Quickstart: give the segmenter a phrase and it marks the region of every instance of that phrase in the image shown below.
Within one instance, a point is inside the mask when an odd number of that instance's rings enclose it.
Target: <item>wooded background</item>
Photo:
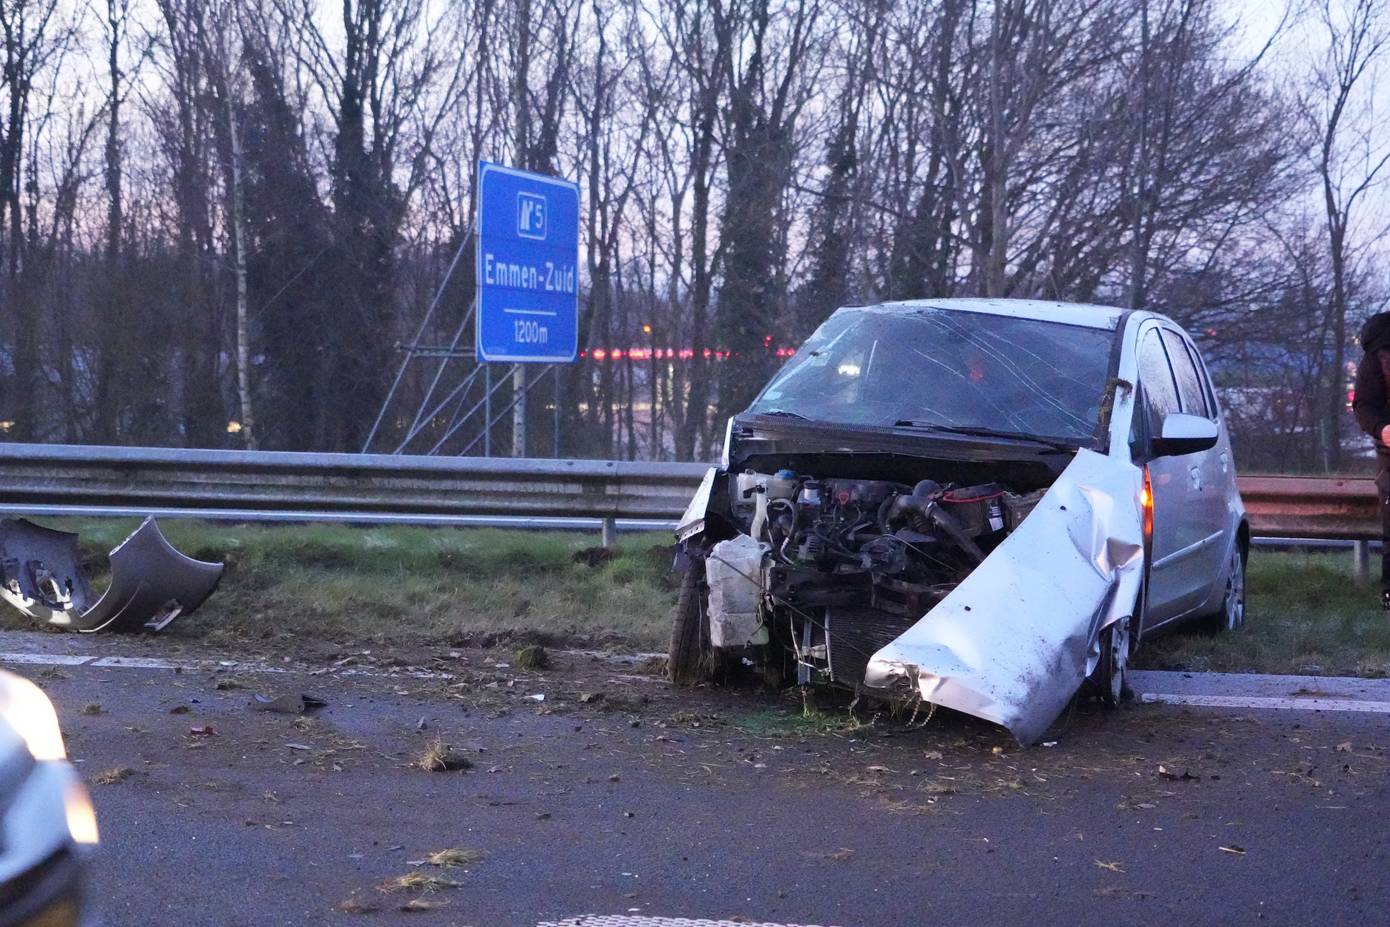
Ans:
[[[1243,7],[1202,0],[385,0],[0,0],[0,439],[358,451],[447,265],[473,232],[475,163],[479,157],[576,179],[582,188],[582,361],[560,372],[561,453],[568,456],[709,458],[728,414],[741,408],[791,348],[838,305],[896,298],[971,295],[1060,298],[1166,311],[1197,336],[1224,394],[1246,470],[1344,469],[1356,440],[1345,407],[1356,325],[1390,293],[1386,240],[1390,22],[1386,0],[1315,0],[1257,29],[1240,19]],[[424,343],[447,343],[471,299],[472,252],[468,246]],[[413,363],[385,438],[400,434],[435,367]],[[529,403],[537,424],[552,416],[548,387]]]

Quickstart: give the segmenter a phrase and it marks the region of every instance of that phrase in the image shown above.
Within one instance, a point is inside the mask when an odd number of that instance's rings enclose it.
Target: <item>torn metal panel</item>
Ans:
[[[716,478],[720,472],[714,468],[710,468],[706,471],[695,494],[678,523],[676,532],[677,538],[681,541],[685,541],[705,530],[707,516]]]
[[[152,516],[110,553],[110,584],[99,600],[89,607],[90,590],[81,572],[77,546],[77,535],[45,528],[19,518],[0,521],[0,594],[26,614],[56,627],[84,632],[107,630],[161,630],[180,615],[191,613],[205,601],[219,583],[224,565],[196,560],[183,555],[168,543]]]
[[[63,626],[71,614],[85,612],[90,602],[89,587],[81,571],[77,534],[43,527],[24,519],[5,519],[0,522],[0,596],[27,615],[37,620]]]
[[[1082,449],[1018,528],[928,614],[869,660],[864,684],[899,695],[914,693],[924,701],[962,711],[1007,727],[1024,744],[1034,743],[1059,715],[1098,660],[1100,631],[1111,623],[1133,612],[1142,580],[1143,552],[1140,469],[1128,462]]]

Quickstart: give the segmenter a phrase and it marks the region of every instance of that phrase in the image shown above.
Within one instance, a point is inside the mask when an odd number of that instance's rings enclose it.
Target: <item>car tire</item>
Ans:
[[[676,686],[693,686],[705,680],[708,667],[707,644],[708,639],[705,576],[705,564],[702,558],[692,556],[682,578],[677,602],[672,612],[672,631],[668,659],[668,677]]]
[[[1128,694],[1127,676],[1128,660],[1131,649],[1131,618],[1124,617],[1109,625],[1101,632],[1100,641],[1101,649],[1099,662],[1091,678],[1098,698],[1103,707],[1111,709],[1118,707]]]
[[[1245,569],[1246,555],[1243,546],[1238,543],[1233,549],[1228,567],[1223,598],[1218,610],[1205,617],[1203,624],[1208,632],[1219,633],[1238,631],[1244,626],[1246,617],[1245,598]]]

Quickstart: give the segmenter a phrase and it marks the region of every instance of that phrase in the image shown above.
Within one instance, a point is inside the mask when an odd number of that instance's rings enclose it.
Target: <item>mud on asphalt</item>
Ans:
[[[243,654],[197,655],[199,662],[182,669],[33,665],[14,667],[43,685],[58,706],[70,752],[94,790],[109,857],[103,881],[112,922],[150,922],[150,898],[131,886],[129,871],[173,866],[184,872],[161,886],[187,923],[341,923],[354,915],[389,922],[411,910],[411,923],[522,924],[602,910],[862,925],[915,922],[892,915],[892,894],[909,890],[893,870],[947,875],[962,867],[960,902],[993,898],[988,910],[1028,912],[1031,900],[1056,891],[1057,872],[1015,882],[1006,903],[997,884],[970,885],[988,865],[1064,867],[1068,889],[1091,907],[1154,901],[1148,915],[1180,914],[1197,899],[1153,846],[1169,841],[1234,882],[1224,895],[1245,914],[1264,913],[1269,879],[1248,880],[1286,849],[1280,821],[1310,815],[1336,830],[1366,810],[1387,811],[1387,736],[1384,723],[1260,712],[1213,712],[1134,703],[1113,714],[1078,700],[1037,748],[1021,749],[1005,731],[956,713],[893,717],[838,697],[765,692],[752,687],[672,690],[641,657],[551,652],[547,669],[518,669],[514,652],[493,649],[389,654],[348,652],[311,664],[268,655],[252,666]],[[83,650],[84,639],[5,634],[3,650]],[[129,658],[188,660],[191,656],[139,638],[116,645]],[[1331,881],[1328,890],[1371,907],[1386,900],[1380,885]],[[441,747],[463,759],[452,772],[426,772],[420,757]],[[429,856],[451,848],[466,850],[467,866],[435,867]],[[291,713],[252,709],[258,698],[290,697]],[[863,868],[855,890],[826,889]],[[294,714],[294,695],[326,703]],[[1383,845],[1361,854],[1384,871]],[[908,850],[908,845],[949,847],[949,856]],[[748,875],[763,868],[774,874],[764,885]],[[233,901],[248,913],[226,920]]]

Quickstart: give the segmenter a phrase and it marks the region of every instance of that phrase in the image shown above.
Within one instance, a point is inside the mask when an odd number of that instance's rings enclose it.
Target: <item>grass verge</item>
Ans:
[[[642,649],[665,649],[669,610],[674,602],[669,534],[633,534],[622,538],[612,556],[593,556],[594,533],[398,526],[250,525],[169,520],[160,523],[171,544],[191,556],[229,564],[219,588],[196,614],[176,621],[164,635],[212,642],[316,641],[340,647],[438,644],[470,646],[518,642]],[[78,533],[94,589],[105,586],[106,554],[139,524],[129,519],[43,519],[44,525]],[[0,623],[12,628],[33,627],[26,617],[4,607]]]
[[[220,588],[197,614],[174,622],[165,637],[218,644],[261,643],[273,651],[317,643],[328,649],[526,644],[662,651],[667,643],[669,611],[675,600],[668,534],[626,535],[611,556],[594,551],[594,534],[405,526],[249,525],[171,520],[160,523],[172,543],[190,556],[229,563]],[[1380,611],[1375,585],[1355,582],[1348,553],[1273,553],[1256,549],[1248,567],[1248,623],[1240,633],[1216,634],[1187,626],[1147,639],[1136,664],[1148,668],[1335,675],[1390,676],[1390,618]],[[44,519],[43,524],[78,533],[96,590],[105,585],[105,554],[139,524],[131,519]],[[801,716],[750,720],[750,724],[795,730],[817,726],[823,719]],[[27,617],[0,607],[0,627],[32,628]]]
[[[1147,639],[1136,662],[1146,668],[1210,671],[1352,675],[1381,677],[1390,675],[1390,617],[1380,609],[1377,586],[1355,581],[1349,553],[1302,553],[1261,551],[1257,549],[1251,553],[1247,579],[1247,622],[1237,633],[1215,633],[1188,626]]]

